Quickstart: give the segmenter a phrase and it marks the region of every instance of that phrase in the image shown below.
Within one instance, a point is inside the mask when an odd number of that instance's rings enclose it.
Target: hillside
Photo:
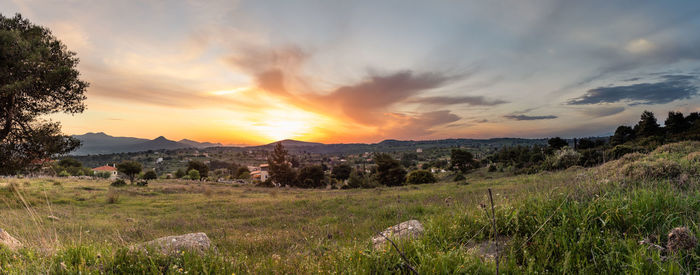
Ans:
[[[88,133],[81,135],[72,135],[82,142],[82,146],[70,154],[75,155],[84,155],[107,154],[130,152],[136,152],[152,150],[168,150],[186,148],[204,148],[222,145],[218,143],[200,142],[185,139],[178,141],[169,140],[162,136],[152,140],[139,138],[127,137],[116,137],[108,135],[102,132],[97,133]]]
[[[499,269],[506,274],[535,273],[585,273],[590,274],[649,273],[691,273],[700,267],[700,249],[697,245],[700,228],[700,142],[683,142],[662,146],[648,154],[631,154],[601,166],[587,169],[577,168],[531,175],[500,177],[478,171],[468,175],[467,183],[444,182],[400,187],[351,190],[315,190],[266,188],[171,180],[154,181],[147,187],[108,188],[106,181],[64,179],[5,179],[0,186],[1,227],[29,246],[23,253],[0,248],[0,268],[7,273],[98,273],[140,273],[155,269],[163,273],[280,273],[291,270],[300,273],[350,273],[363,274],[408,273],[407,264],[393,248],[372,249],[370,237],[387,227],[413,218],[423,222],[425,233],[415,240],[397,243],[410,265],[422,274],[450,273],[491,274],[496,270],[491,219],[483,207],[490,210],[487,189],[493,189],[496,225],[501,249]],[[188,253],[169,256],[131,251],[128,246],[163,236],[204,231],[219,251],[200,255]],[[48,251],[50,257],[32,257],[39,251]],[[151,215],[155,206],[161,215]],[[669,237],[669,232],[687,232]]]

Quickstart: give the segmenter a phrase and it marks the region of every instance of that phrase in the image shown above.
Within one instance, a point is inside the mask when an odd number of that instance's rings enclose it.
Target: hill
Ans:
[[[82,142],[82,146],[70,154],[75,155],[84,155],[107,154],[131,152],[136,152],[152,150],[167,150],[187,148],[204,148],[222,145],[218,143],[198,142],[186,139],[179,141],[170,140],[162,136],[152,140],[132,137],[116,137],[108,135],[102,132],[96,133],[88,133],[81,135],[72,135]]]

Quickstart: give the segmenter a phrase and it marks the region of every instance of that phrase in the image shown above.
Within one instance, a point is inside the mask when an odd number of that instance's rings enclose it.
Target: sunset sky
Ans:
[[[376,142],[385,139],[417,139],[513,137],[585,136],[610,134],[618,124],[635,124],[643,110],[652,110],[662,123],[668,111],[700,111],[700,1],[262,1],[36,1],[0,0],[0,13],[8,17],[18,12],[33,22],[47,27],[82,59],[78,69],[89,84],[86,112],[75,115],[55,115],[50,118],[61,122],[65,133],[105,132],[116,136],[184,138],[230,144],[259,144],[287,138],[330,143],[349,142]]]

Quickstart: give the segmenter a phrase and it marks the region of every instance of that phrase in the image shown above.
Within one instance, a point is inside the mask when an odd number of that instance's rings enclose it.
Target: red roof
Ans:
[[[115,167],[107,165],[103,166],[91,169],[94,171],[117,171],[117,169]]]

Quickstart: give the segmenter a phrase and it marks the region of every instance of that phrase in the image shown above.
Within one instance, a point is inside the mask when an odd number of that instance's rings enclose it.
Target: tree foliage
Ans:
[[[402,166],[401,166],[400,162],[394,159],[388,154],[384,153],[374,155],[375,162],[377,166],[376,176],[379,183],[388,186],[397,186],[404,185],[405,181],[406,172]]]
[[[282,185],[294,185],[294,183],[296,176],[294,171],[290,164],[287,150],[284,147],[281,142],[278,142],[275,147],[272,153],[268,158],[269,172],[271,180],[275,183]]]
[[[314,165],[312,166],[306,166],[301,168],[298,173],[297,177],[296,186],[303,188],[318,188],[325,187],[324,178],[324,173],[322,167],[318,165]]]
[[[408,174],[407,180],[407,184],[421,184],[434,183],[438,181],[432,172],[425,170],[416,170]]]
[[[466,150],[462,149],[452,149],[451,154],[450,161],[451,165],[451,169],[455,171],[460,171],[461,173],[465,173],[469,171],[478,167],[478,163],[476,162],[472,153]]]
[[[192,160],[188,162],[188,164],[187,171],[196,170],[197,170],[200,176],[196,179],[204,178],[208,177],[209,167],[208,165],[201,161],[193,160]]]
[[[639,122],[636,127],[636,135],[643,137],[648,137],[656,135],[660,132],[660,127],[653,113],[645,110],[642,114]]]
[[[343,181],[349,178],[352,171],[352,167],[350,165],[346,164],[341,164],[334,167],[333,168],[331,172],[332,176],[337,179]]]
[[[117,170],[122,173],[128,176],[132,185],[133,185],[135,176],[141,172],[142,170],[142,166],[139,162],[133,161],[124,161],[118,164],[117,165]]]
[[[565,140],[559,137],[553,137],[555,138],[550,138],[548,141],[549,146],[552,148],[557,150],[563,148],[563,147],[568,145],[568,142]]]
[[[85,91],[88,84],[80,79],[76,67],[79,61],[71,51],[46,28],[33,24],[18,14],[11,18],[0,15],[0,174],[15,174],[38,160],[49,159],[69,152],[81,145],[78,140],[62,134],[58,123],[39,120],[41,116],[60,112],[71,113],[81,113],[84,109]]]

